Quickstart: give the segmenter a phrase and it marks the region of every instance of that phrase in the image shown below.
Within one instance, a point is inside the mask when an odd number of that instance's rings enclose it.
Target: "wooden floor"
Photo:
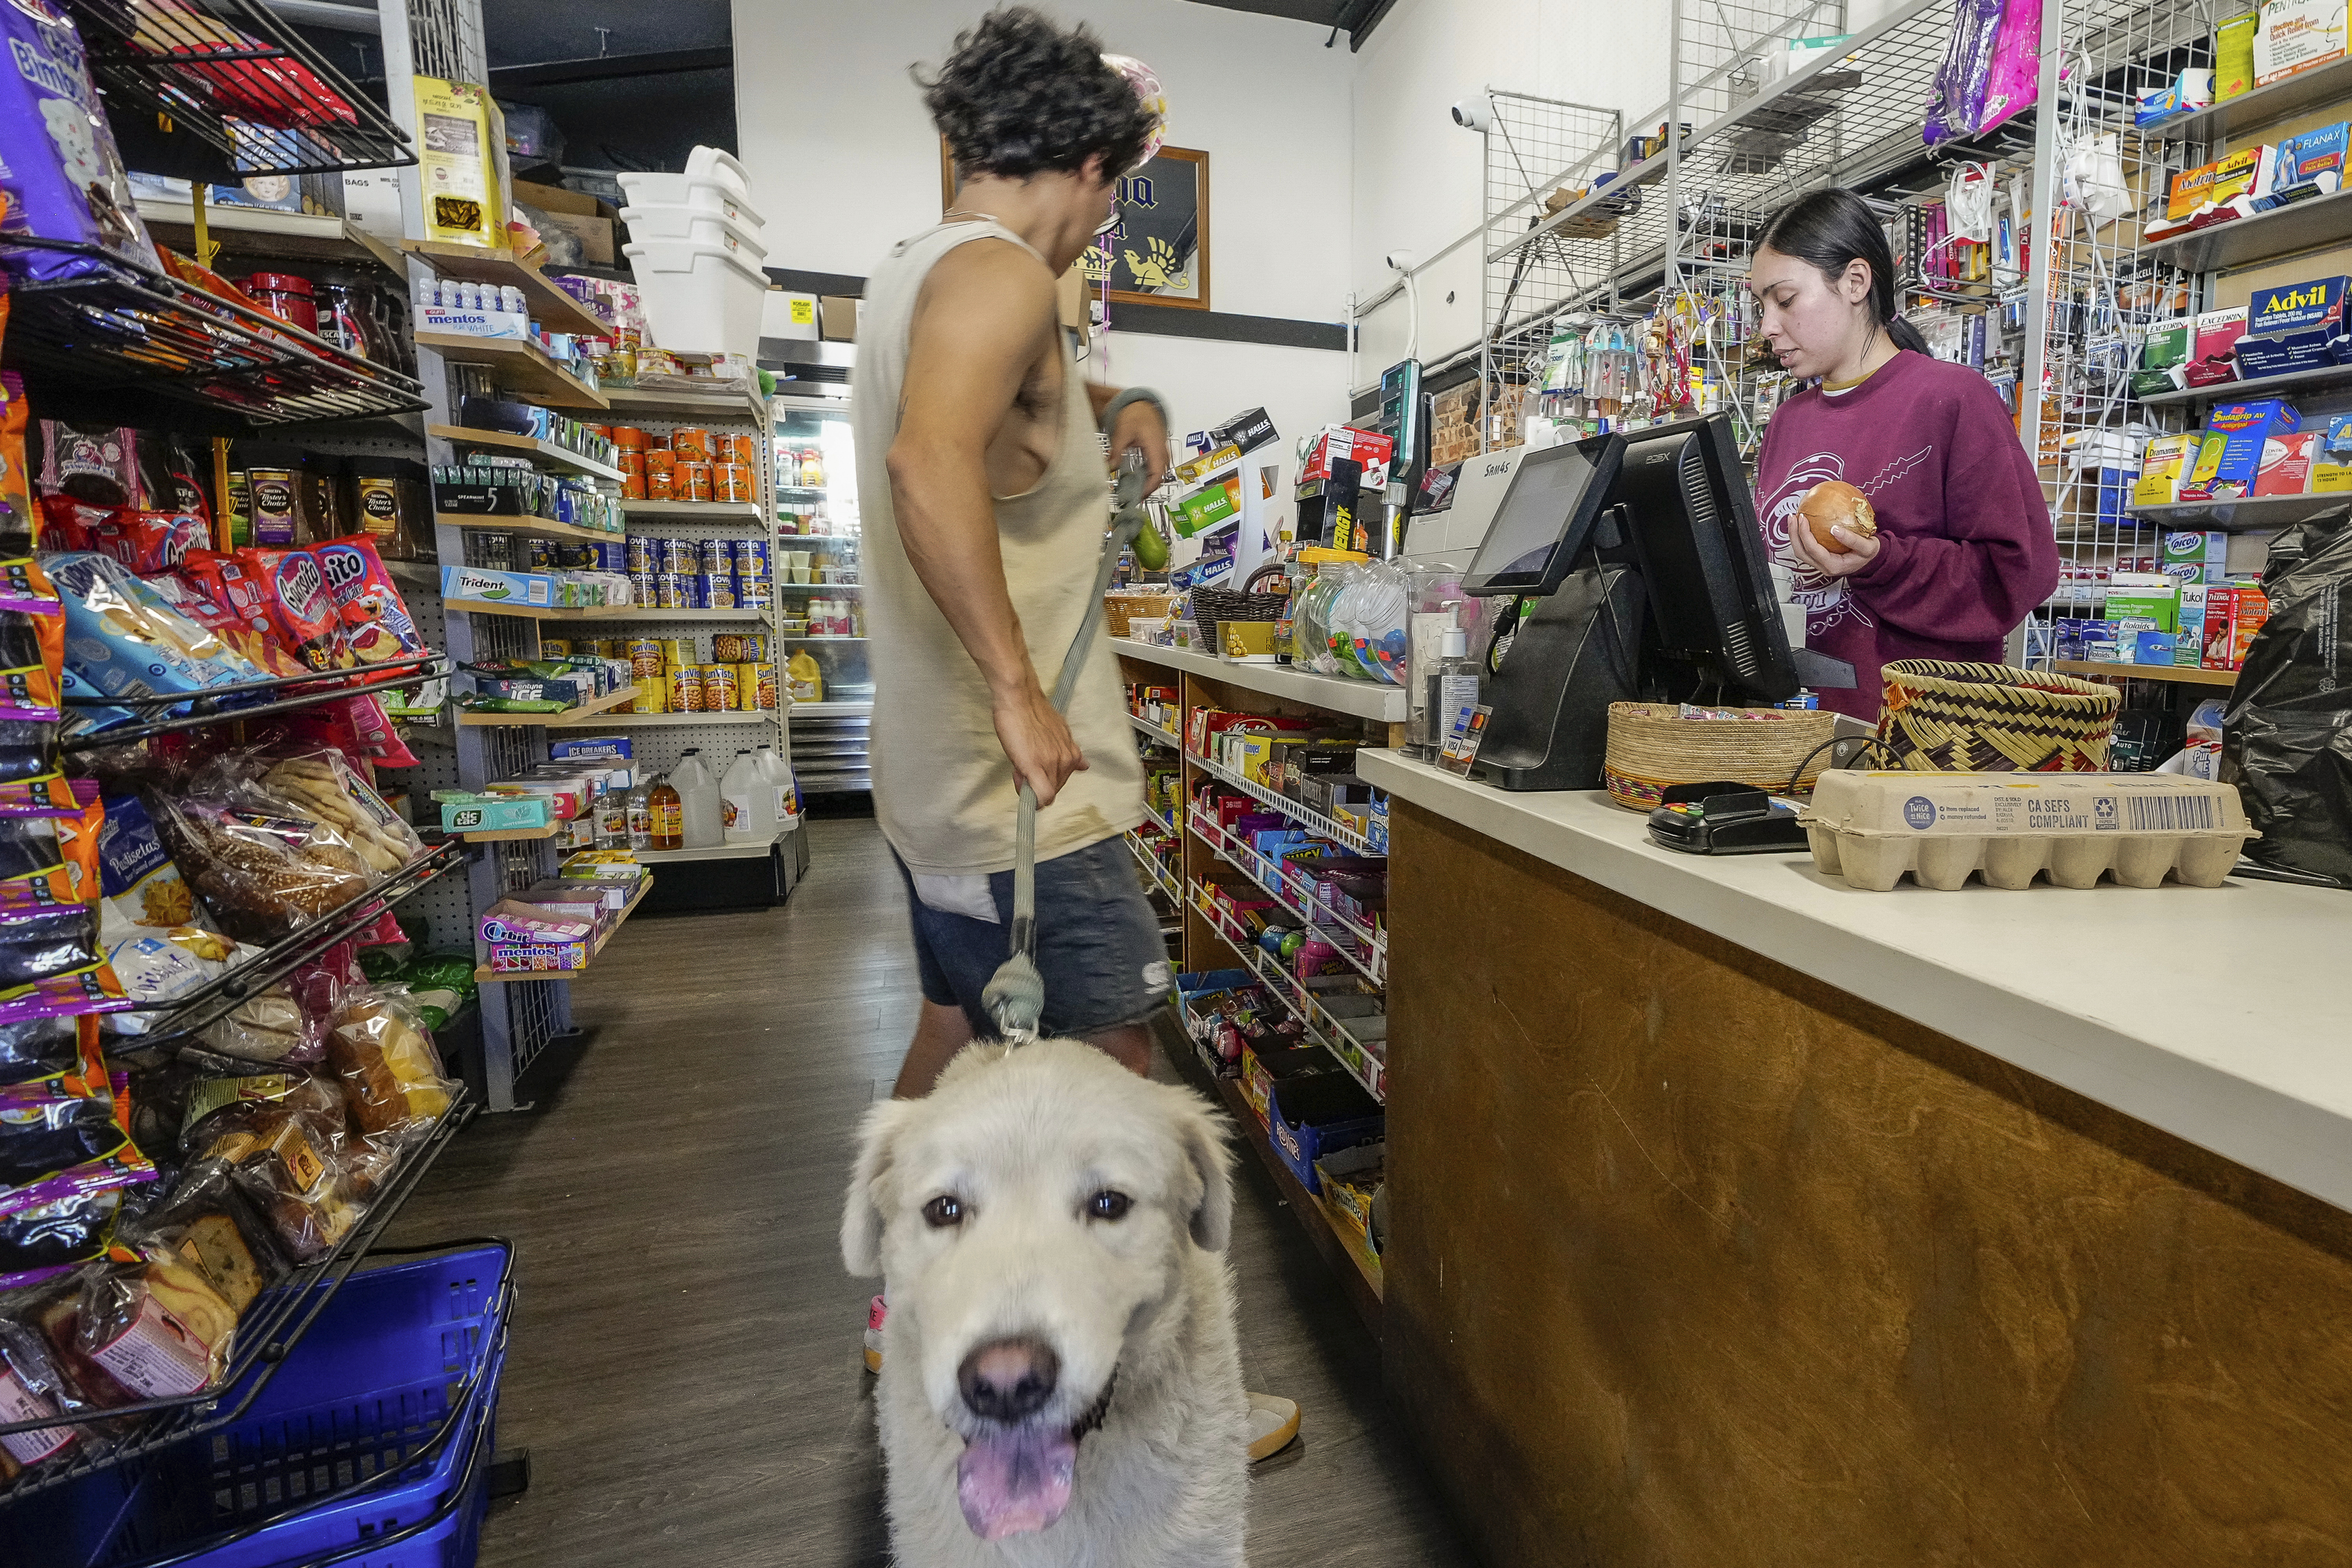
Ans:
[[[517,1243],[520,1297],[499,1420],[499,1447],[531,1449],[531,1490],[493,1509],[480,1556],[484,1568],[878,1568],[887,1562],[879,1463],[859,1337],[871,1285],[843,1273],[835,1239],[856,1118],[890,1080],[913,1026],[919,994],[899,883],[869,817],[813,820],[812,870],[784,910],[637,921],[624,928],[577,991],[576,1016],[593,1039],[561,1085],[530,1112],[479,1120],[446,1154],[386,1237],[394,1244],[497,1232]],[[1252,1387],[1297,1397],[1305,1408],[1304,1443],[1253,1478],[1249,1542],[1255,1568],[1435,1568],[1468,1562],[1382,1402],[1378,1350],[1255,1160],[1243,1160],[1233,1254],[1241,1279],[1244,1363]]]

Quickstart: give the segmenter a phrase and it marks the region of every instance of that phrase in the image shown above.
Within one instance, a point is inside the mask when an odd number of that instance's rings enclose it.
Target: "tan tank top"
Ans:
[[[986,681],[914,571],[898,532],[886,461],[898,430],[913,311],[927,272],[954,247],[988,237],[1031,247],[999,224],[946,224],[897,245],[866,281],[851,404],[863,531],[865,593],[876,693],[869,739],[876,813],[886,837],[911,870],[928,877],[996,872],[1012,867],[1016,797],[1013,769],[993,730]],[[1088,396],[1074,363],[1066,364],[1063,439],[1036,487],[994,502],[1007,585],[1040,683],[1050,692],[1090,595],[1108,518],[1108,480]],[[1144,820],[1141,770],[1125,710],[1116,658],[1099,628],[1069,704],[1068,724],[1088,763],[1039,815],[1036,855],[1041,861],[1087,848]]]

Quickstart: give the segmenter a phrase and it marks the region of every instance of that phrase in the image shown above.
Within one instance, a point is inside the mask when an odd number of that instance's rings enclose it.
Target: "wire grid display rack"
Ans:
[[[2147,437],[2161,426],[2137,402],[2128,384],[2150,325],[2203,308],[2209,290],[2163,249],[2143,244],[2142,219],[2162,214],[2172,175],[2204,158],[2199,144],[2140,131],[2134,122],[2137,94],[2169,84],[2183,68],[2211,65],[2212,29],[2219,14],[2211,5],[2168,0],[2082,0],[2066,5],[2059,57],[2064,75],[2057,113],[2037,123],[2036,160],[2050,160],[2050,222],[2035,225],[2037,243],[2046,242],[2046,278],[2035,279],[2046,312],[2038,383],[2026,389],[2024,438],[2041,473],[2062,563],[2059,589],[2026,623],[2023,658],[2045,667],[2055,655],[2051,623],[2058,616],[2094,614],[2115,571],[2159,569],[2162,531],[2131,513],[2129,493]],[[2085,167],[2110,147],[2121,186],[2069,176],[2070,164]]]
[[[1568,300],[1582,298],[1614,274],[1622,250],[1622,226],[1641,213],[1640,194],[1524,243],[1513,243],[1543,224],[1566,194],[1588,187],[1598,171],[1611,168],[1623,132],[1619,112],[1561,100],[1489,89],[1482,204],[1484,239],[1480,450],[1517,444],[1516,411],[1541,381],[1553,322]]]

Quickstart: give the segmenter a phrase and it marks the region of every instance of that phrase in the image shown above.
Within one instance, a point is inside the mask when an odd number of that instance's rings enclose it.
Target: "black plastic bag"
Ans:
[[[2305,524],[2282,533],[2272,547],[2264,580],[2270,616],[2252,639],[2225,713],[2222,779],[2238,785],[2250,823],[2263,836],[2248,845],[2247,855],[2263,866],[2330,877],[2352,888],[2352,527],[2342,518]]]

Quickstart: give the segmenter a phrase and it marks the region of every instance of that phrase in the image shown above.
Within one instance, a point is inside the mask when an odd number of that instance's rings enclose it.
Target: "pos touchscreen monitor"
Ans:
[[[1555,593],[1582,555],[1616,482],[1624,449],[1624,437],[1610,433],[1524,456],[1464,579],[1463,592],[1475,596],[1547,596]]]

